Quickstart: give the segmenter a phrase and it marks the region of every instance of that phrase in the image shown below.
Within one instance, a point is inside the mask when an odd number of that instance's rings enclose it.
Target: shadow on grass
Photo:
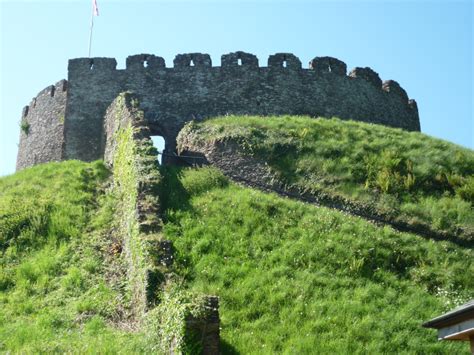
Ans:
[[[173,166],[162,166],[160,169],[162,180],[160,184],[160,202],[163,220],[167,222],[167,210],[191,210],[192,207],[189,201],[191,197],[182,184],[180,180],[184,168]]]
[[[220,341],[220,349],[222,354],[225,355],[236,355],[240,354],[234,346],[222,339]]]

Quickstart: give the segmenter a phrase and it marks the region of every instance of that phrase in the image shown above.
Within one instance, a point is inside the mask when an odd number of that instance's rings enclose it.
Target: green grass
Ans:
[[[332,196],[342,197],[370,207],[394,220],[400,220],[415,225],[422,223],[435,229],[458,235],[463,235],[472,240],[474,233],[474,151],[420,133],[359,122],[287,116],[278,117],[229,116],[191,124],[185,129],[192,131],[196,140],[211,142],[233,141],[238,143],[242,151],[267,163],[275,177],[284,184],[306,191],[327,193]]]
[[[435,332],[421,327],[421,323],[468,300],[474,294],[474,250],[446,241],[436,241],[374,225],[363,219],[234,185],[213,168],[191,169],[162,168],[160,205],[164,218],[164,237],[173,241],[176,252],[173,280],[191,294],[217,294],[220,298],[221,333],[223,353],[467,353],[468,346],[462,343],[437,342]],[[109,173],[102,163],[68,162],[40,165],[0,179],[0,352],[25,353],[71,352],[78,353],[140,353],[150,351],[150,335],[135,330],[120,237],[116,229],[117,195],[104,191]],[[278,118],[229,117],[189,126],[204,141],[237,141],[246,154],[265,160],[282,183],[312,191],[323,191],[389,211],[393,217],[417,219],[445,231],[473,228],[472,213],[474,160],[472,151],[419,134],[361,123],[291,117]]]
[[[28,353],[73,352],[115,352],[129,353],[143,348],[142,335],[119,329],[119,324],[127,325],[124,319],[126,301],[120,282],[113,260],[114,241],[107,233],[113,219],[113,202],[99,189],[109,174],[101,162],[87,163],[69,161],[40,165],[0,179],[0,352]]]
[[[220,296],[221,333],[224,353],[285,353],[289,354],[336,353],[468,353],[468,345],[461,343],[437,342],[435,331],[422,328],[421,323],[471,298],[474,291],[474,254],[472,250],[444,241],[435,242],[412,234],[396,232],[389,227],[382,228],[355,217],[325,208],[320,208],[231,184],[215,169],[179,170],[163,169],[162,202],[165,214],[164,236],[173,240],[177,253],[176,268],[191,291]]]

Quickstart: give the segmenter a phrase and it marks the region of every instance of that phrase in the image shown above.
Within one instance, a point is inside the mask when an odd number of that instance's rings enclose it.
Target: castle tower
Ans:
[[[221,66],[212,66],[210,55],[198,53],[180,54],[175,57],[172,68],[166,68],[164,58],[147,54],[134,55],[127,58],[126,69],[116,70],[116,60],[112,58],[86,58],[70,59],[68,69],[68,82],[64,80],[43,90],[23,112],[21,137],[17,163],[17,170],[40,163],[57,160],[74,159],[89,161],[103,158],[105,137],[103,122],[107,108],[121,92],[132,91],[137,95],[153,135],[163,135],[167,152],[175,151],[177,134],[186,122],[229,114],[274,115],[308,115],[314,117],[336,117],[380,124],[416,131],[420,130],[416,101],[410,99],[397,82],[390,80],[383,82],[371,68],[355,68],[347,75],[346,63],[331,57],[317,57],[310,61],[309,68],[302,68],[301,61],[291,53],[278,53],[268,58],[267,66],[260,66],[256,56],[243,52],[234,52],[221,56]]]

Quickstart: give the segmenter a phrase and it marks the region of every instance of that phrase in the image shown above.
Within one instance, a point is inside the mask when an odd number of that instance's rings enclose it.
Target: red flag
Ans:
[[[93,10],[93,15],[95,16],[99,16],[99,10],[97,5],[97,1],[96,0],[92,0]]]

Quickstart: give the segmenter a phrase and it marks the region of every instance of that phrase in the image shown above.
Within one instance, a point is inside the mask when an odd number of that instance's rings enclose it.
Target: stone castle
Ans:
[[[265,168],[254,159],[233,154],[231,145],[217,146],[208,154],[197,146],[182,146],[185,122],[229,114],[278,115],[284,114],[334,117],[377,123],[414,131],[420,131],[417,105],[395,81],[382,81],[371,68],[355,68],[347,75],[346,63],[330,57],[315,57],[304,70],[300,60],[292,54],[280,53],[270,56],[267,67],[259,67],[257,58],[252,54],[236,52],[221,56],[221,67],[212,67],[210,55],[197,53],[176,55],[173,68],[167,68],[163,58],[144,54],[127,57],[125,70],[117,70],[115,58],[82,58],[69,60],[68,79],[42,90],[22,112],[20,144],[17,161],[17,170],[41,163],[71,159],[87,161],[102,159],[113,172],[113,183],[109,188],[115,199],[113,237],[120,241],[121,254],[127,270],[124,280],[130,292],[130,307],[132,316],[140,324],[149,310],[157,306],[158,295],[166,291],[166,284],[176,282],[172,265],[175,257],[173,242],[164,239],[160,200],[161,172],[150,136],[161,135],[165,141],[162,164],[179,163],[189,153],[200,159],[202,164],[212,164],[235,181],[309,202],[316,202],[376,221],[384,221],[381,216],[345,202],[320,195],[311,196],[299,195],[290,189],[284,191],[267,176]],[[200,295],[203,314],[183,316],[186,334],[196,334],[204,354],[220,354],[219,295]],[[181,353],[180,335],[172,333],[161,353]],[[170,324],[166,317],[176,318],[176,312],[162,312],[163,324]],[[179,141],[183,156],[178,157],[177,138],[180,131]]]
[[[129,56],[126,61],[126,69],[116,70],[117,61],[112,58],[86,58],[70,59],[68,67],[68,80],[63,80],[41,91],[22,112],[21,123],[22,128],[17,163],[17,170],[41,163],[71,159],[90,161],[103,158],[107,133],[104,129],[104,116],[109,106],[121,92],[132,91],[138,98],[151,134],[164,137],[166,157],[163,162],[171,163],[176,150],[176,136],[187,121],[229,114],[274,115],[290,114],[341,118],[382,124],[414,131],[421,130],[416,102],[410,99],[397,82],[392,80],[382,81],[377,73],[369,68],[355,68],[347,74],[346,63],[331,57],[317,57],[310,61],[307,69],[302,67],[301,61],[293,54],[279,53],[269,56],[267,67],[260,67],[256,56],[245,52],[235,52],[221,56],[221,67],[213,67],[209,54],[194,53],[176,55],[173,68],[166,68],[164,58],[146,54]]]

